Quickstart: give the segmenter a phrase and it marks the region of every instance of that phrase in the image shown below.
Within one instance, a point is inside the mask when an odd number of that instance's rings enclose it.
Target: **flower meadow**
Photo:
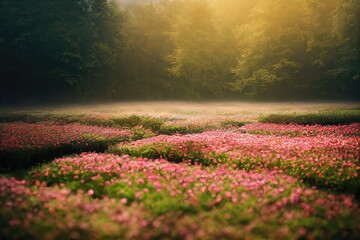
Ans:
[[[18,123],[4,123],[0,124],[0,133],[1,135],[0,150],[6,150],[18,148],[40,148],[46,146],[59,146],[63,144],[70,144],[77,141],[80,142],[85,139],[86,139],[87,135],[92,135],[100,137],[115,138],[121,138],[130,137],[131,133],[126,130],[122,130],[104,127],[83,125],[75,123],[64,125],[52,125],[51,122],[27,123],[16,122]]]
[[[360,188],[360,124],[329,126],[308,126],[253,123],[242,126],[191,134],[160,135],[130,142],[131,134],[128,130],[94,126],[86,126],[75,123],[59,126],[44,121],[35,124],[9,123],[1,124],[1,151],[28,149],[55,149],[69,144],[73,146],[104,140],[109,141],[105,153],[83,152],[76,155],[60,156],[51,162],[33,167],[24,176],[15,178],[8,173],[0,175],[0,235],[7,239],[274,239],[360,239],[360,217],[359,198]]]
[[[313,188],[306,187],[294,178],[286,175],[279,170],[258,172],[232,169],[224,166],[216,167],[206,167],[184,163],[171,163],[163,159],[132,158],[126,155],[121,157],[108,154],[96,154],[90,153],[74,157],[62,158],[33,172],[30,182],[1,178],[2,214],[11,227],[4,232],[14,237],[18,232],[20,237],[37,237],[43,234],[51,239],[70,234],[71,238],[82,238],[84,232],[95,238],[114,237],[128,239],[176,238],[183,239],[223,238],[238,239],[246,235],[248,239],[263,237],[296,239],[302,237],[314,238],[357,237],[360,218],[359,209],[355,200],[351,196],[330,194]]]
[[[331,128],[327,133],[328,128],[317,130],[320,134],[316,135],[312,131],[313,127],[294,129],[298,132],[305,131],[309,134],[294,137],[270,135],[246,134],[234,131],[212,131],[199,134],[168,136],[158,136],[129,143],[124,143],[112,148],[110,152],[148,157],[162,157],[175,162],[187,159],[206,165],[227,164],[239,169],[249,170],[268,169],[279,169],[290,175],[321,187],[331,187],[335,189],[348,190],[356,194],[360,194],[360,137],[352,134],[345,136],[340,130],[347,128],[341,126]],[[349,126],[347,133],[353,133],[359,130],[359,125]],[[274,126],[270,124],[267,132],[274,131]],[[285,127],[277,127],[275,131],[280,131]],[[291,125],[289,131],[295,128]]]
[[[55,125],[51,122],[25,123],[19,121],[14,123],[0,123],[0,166],[13,166],[30,165],[42,160],[73,153],[85,151],[104,151],[110,144],[128,139],[132,136],[131,131],[112,128],[96,126],[88,126],[75,123],[64,125]]]
[[[248,133],[257,134],[268,135],[303,136],[315,136],[319,135],[332,136],[360,136],[360,124],[356,123],[345,125],[310,125],[286,124],[259,123],[251,123],[253,124],[248,124],[240,128]]]

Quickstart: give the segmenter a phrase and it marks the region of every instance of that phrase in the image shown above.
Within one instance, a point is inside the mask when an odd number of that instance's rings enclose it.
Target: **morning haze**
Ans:
[[[2,104],[21,103],[31,101],[39,103],[58,102],[174,99],[179,100],[205,100],[209,99],[226,100],[358,100],[360,90],[360,34],[359,1],[341,0],[274,0],[222,0],[179,0],[147,1],[135,0],[51,1],[15,1],[5,0],[0,2],[0,63],[1,95],[0,100]]]

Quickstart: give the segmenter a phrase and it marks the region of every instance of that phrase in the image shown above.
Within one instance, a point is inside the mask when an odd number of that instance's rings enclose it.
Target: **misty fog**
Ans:
[[[263,0],[194,0],[132,1],[128,0],[106,1],[100,0],[82,1],[45,1],[27,0],[15,1],[5,0],[0,2],[0,76],[1,82],[0,103],[5,104],[31,102],[59,102],[133,100],[265,100],[358,100],[360,89],[360,33],[360,2],[348,0],[277,0],[273,1]]]

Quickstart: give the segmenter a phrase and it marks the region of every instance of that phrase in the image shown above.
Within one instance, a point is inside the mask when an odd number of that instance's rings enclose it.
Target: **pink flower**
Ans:
[[[16,226],[20,225],[21,222],[19,220],[13,219],[9,221],[9,225],[12,226]]]
[[[140,178],[137,180],[137,184],[144,184],[145,183],[144,179]]]
[[[232,194],[230,193],[232,192],[226,191],[224,195],[225,195],[226,198],[231,198]]]
[[[305,228],[301,227],[297,230],[297,233],[301,236],[305,236],[307,232],[307,230]]]
[[[89,189],[87,193],[90,197],[91,196],[94,194],[94,190],[93,189]]]
[[[141,199],[143,197],[143,193],[141,192],[136,192],[135,195],[136,200],[137,199]]]

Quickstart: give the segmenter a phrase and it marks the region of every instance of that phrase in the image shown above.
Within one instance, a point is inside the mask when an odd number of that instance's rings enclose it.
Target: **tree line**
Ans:
[[[359,99],[360,83],[360,1],[352,0],[221,0],[163,0],[155,4],[128,5],[124,7],[116,1],[100,0],[17,0],[0,0],[0,56],[1,102],[18,101],[29,99],[45,100],[68,99],[165,99],[169,98],[186,99],[284,99]]]

